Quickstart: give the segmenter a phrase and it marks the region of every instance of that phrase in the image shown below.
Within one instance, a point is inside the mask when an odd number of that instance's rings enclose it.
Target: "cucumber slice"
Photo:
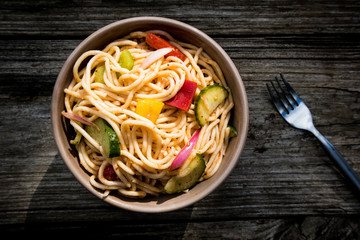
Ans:
[[[185,190],[195,185],[198,180],[202,175],[204,171],[206,166],[204,161],[201,155],[197,154],[196,155],[195,157],[188,166],[178,175],[171,178],[166,184],[164,188],[165,192],[169,194],[177,193]]]
[[[129,70],[132,70],[134,65],[134,60],[129,50],[127,49],[125,49],[125,50],[121,52],[119,59],[119,63],[122,68],[125,68]],[[118,72],[116,72],[117,79],[118,78],[122,75]]]
[[[120,156],[120,153],[119,140],[117,135],[113,129],[109,124],[108,122],[101,118],[97,118],[93,123],[97,125],[98,129],[94,126],[87,125],[85,128],[88,134],[102,146],[103,152],[105,156],[111,158]]]
[[[119,62],[120,66],[129,70],[133,70],[132,69],[134,65],[134,60],[129,50],[127,49],[123,50],[120,55]]]
[[[95,71],[95,82],[101,83],[105,84],[103,77],[105,69],[105,65],[100,65],[102,66],[98,66]]]
[[[195,102],[195,113],[196,119],[200,126],[204,126],[212,112],[225,100],[229,93],[228,92],[225,88],[219,85],[210,85],[203,89],[198,96]]]

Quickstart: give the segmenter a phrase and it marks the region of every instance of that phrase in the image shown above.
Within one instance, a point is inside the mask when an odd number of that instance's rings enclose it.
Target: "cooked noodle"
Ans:
[[[72,113],[90,121],[100,117],[107,121],[115,131],[119,139],[121,152],[121,157],[108,158],[101,154],[101,146],[84,130],[85,125],[73,120],[69,121],[78,134],[82,134],[82,139],[76,146],[79,156],[80,163],[91,176],[90,183],[96,188],[104,191],[104,196],[115,190],[122,195],[130,197],[144,197],[148,194],[159,195],[167,181],[186,167],[193,156],[197,153],[202,155],[206,164],[206,168],[201,180],[207,179],[214,175],[220,166],[228,144],[229,134],[228,124],[233,103],[231,93],[226,99],[211,115],[209,120],[201,129],[198,141],[191,155],[182,167],[171,172],[169,168],[176,156],[187,143],[196,129],[201,128],[196,121],[193,102],[188,112],[166,105],[163,108],[155,124],[151,121],[135,113],[137,100],[149,98],[164,101],[171,99],[179,90],[186,79],[197,83],[194,100],[202,89],[209,85],[219,84],[226,88],[230,92],[220,68],[202,49],[187,43],[177,41],[166,32],[158,31],[152,31],[165,37],[187,57],[184,62],[175,57],[161,58],[144,70],[139,66],[153,50],[145,42],[146,32],[133,32],[121,39],[112,42],[101,51],[97,50],[88,51],[81,55],[73,67],[73,80],[65,90],[65,102],[66,112]],[[130,70],[120,67],[118,61],[121,53],[124,49],[128,49],[134,59],[134,68]],[[105,84],[94,82],[95,75],[94,71],[96,67],[105,64],[104,80]],[[111,164],[118,178],[110,180],[104,177],[104,169]],[[119,78],[115,72],[120,72]],[[83,64],[85,68],[80,69]]]

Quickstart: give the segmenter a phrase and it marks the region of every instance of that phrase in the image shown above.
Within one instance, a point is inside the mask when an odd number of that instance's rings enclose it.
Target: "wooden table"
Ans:
[[[27,236],[31,234],[49,236],[76,235],[106,237],[129,237],[163,239],[197,239],[201,238],[234,239],[360,239],[360,200],[337,171],[315,138],[308,133],[292,128],[274,111],[264,84],[273,78],[277,72],[283,72],[311,110],[317,127],[338,149],[359,174],[360,166],[360,3],[356,1],[238,1],[222,0],[209,2],[200,0],[183,3],[177,0],[139,1],[3,1],[0,5],[0,92],[0,225],[1,232]],[[210,195],[196,204],[177,211],[159,214],[146,214],[130,212],[109,205],[91,194],[72,176],[59,155],[53,138],[50,117],[50,106],[52,90],[58,73],[67,57],[80,42],[94,31],[110,23],[125,18],[146,15],[169,17],[189,24],[203,31],[215,39],[233,59],[242,77],[247,90],[250,112],[250,123],[247,142],[242,155],[234,171],[220,187]]]

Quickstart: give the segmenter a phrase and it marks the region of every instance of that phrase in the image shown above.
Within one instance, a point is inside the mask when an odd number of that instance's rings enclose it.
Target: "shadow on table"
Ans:
[[[120,238],[133,236],[159,239],[166,238],[166,239],[182,237],[186,229],[192,213],[193,207],[191,206],[173,212],[152,214],[132,212],[117,208],[103,201],[92,194],[81,185],[70,172],[59,155],[57,154],[45,173],[32,197],[29,205],[24,227],[26,235],[31,234],[35,235],[49,233],[53,236],[71,236],[78,235],[82,236],[116,237]]]
[[[34,193],[30,202],[26,219],[23,226],[14,226],[6,230],[14,236],[38,237],[71,237],[111,239],[188,239],[212,237],[216,239],[222,239],[225,235],[230,238],[236,239],[240,236],[246,238],[253,235],[255,239],[267,239],[271,237],[285,239],[311,239],[318,235],[325,236],[325,239],[333,239],[332,236],[336,236],[336,239],[358,239],[359,233],[359,221],[357,216],[347,217],[299,216],[271,218],[237,219],[220,218],[205,222],[199,221],[192,216],[193,208],[192,206],[173,212],[157,214],[136,213],[120,209],[108,204],[94,196],[79,183],[68,170],[60,157],[56,155]],[[230,191],[225,191],[219,195],[228,195]]]

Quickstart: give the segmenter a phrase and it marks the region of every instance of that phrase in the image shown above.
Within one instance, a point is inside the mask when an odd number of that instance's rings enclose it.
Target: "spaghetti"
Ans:
[[[77,134],[75,145],[78,151],[80,164],[90,175],[90,184],[103,192],[106,197],[112,190],[129,197],[144,197],[148,194],[157,196],[163,192],[164,186],[171,177],[177,175],[188,165],[191,158],[196,154],[201,154],[207,166],[199,181],[212,177],[221,164],[228,144],[230,132],[228,125],[231,110],[234,104],[231,94],[213,111],[205,125],[201,127],[198,140],[188,159],[181,167],[175,170],[170,170],[171,165],[177,155],[188,142],[196,130],[200,128],[196,120],[194,102],[187,111],[165,104],[157,118],[154,122],[136,112],[137,103],[141,99],[153,99],[163,102],[170,100],[178,93],[185,81],[189,80],[197,84],[194,98],[199,95],[200,91],[210,85],[219,85],[225,88],[230,92],[220,68],[202,49],[188,43],[178,41],[166,32],[155,30],[151,32],[168,39],[171,44],[185,56],[184,61],[175,56],[162,57],[158,59],[145,69],[141,68],[142,63],[155,50],[146,43],[145,39],[147,32],[133,32],[126,36],[110,43],[102,51],[96,50],[88,51],[81,55],[73,67],[73,79],[65,91],[65,104],[66,112],[76,115],[89,122],[93,122],[98,118],[102,118],[109,124],[119,138],[120,156],[110,158],[104,155],[101,144],[92,137],[85,129],[85,124],[72,118],[70,122]],[[126,50],[129,51],[134,61],[132,70],[122,67],[119,63],[120,54]],[[96,82],[96,70],[99,66],[103,66],[103,82]],[[85,64],[85,68],[79,68]]]

